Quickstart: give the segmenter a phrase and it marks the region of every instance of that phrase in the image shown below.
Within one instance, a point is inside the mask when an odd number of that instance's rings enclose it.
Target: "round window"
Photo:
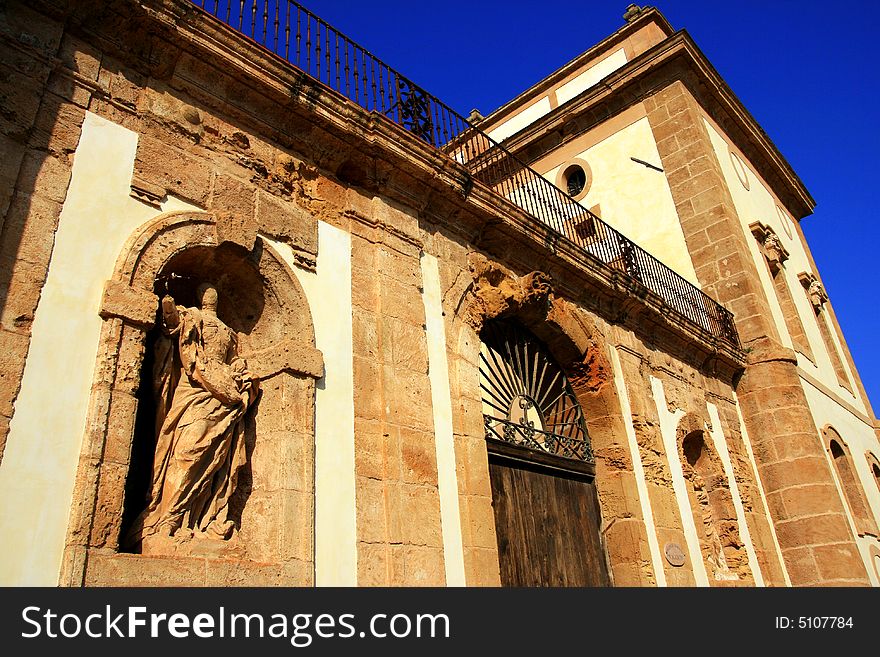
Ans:
[[[565,183],[568,192],[570,196],[574,197],[580,194],[585,188],[587,181],[586,173],[582,167],[578,165],[571,165],[566,171],[564,175]]]

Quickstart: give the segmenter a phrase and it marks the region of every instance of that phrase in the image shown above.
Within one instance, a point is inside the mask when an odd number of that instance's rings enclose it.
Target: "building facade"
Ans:
[[[2,140],[0,264],[0,582],[6,585],[451,585],[779,586],[880,585],[880,452],[877,423],[799,225],[815,204],[796,174],[688,36],[674,30],[656,9],[629,8],[621,29],[488,116],[461,117],[295,3],[280,2],[202,3],[181,0],[37,1],[0,8]]]

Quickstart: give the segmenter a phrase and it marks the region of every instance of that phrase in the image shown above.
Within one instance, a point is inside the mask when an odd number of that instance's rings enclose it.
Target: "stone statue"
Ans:
[[[211,284],[202,284],[196,292],[201,308],[177,306],[168,294],[161,301],[163,335],[157,342],[154,375],[157,439],[148,504],[127,535],[131,546],[141,545],[144,553],[172,550],[193,539],[227,541],[235,531],[234,522],[228,518],[230,498],[235,490],[238,472],[246,461],[242,419],[258,393],[258,384],[237,352],[237,335],[216,316],[218,292]]]

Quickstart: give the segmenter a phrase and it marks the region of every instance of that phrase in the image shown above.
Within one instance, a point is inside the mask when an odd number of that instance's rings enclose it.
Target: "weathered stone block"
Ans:
[[[812,548],[813,556],[818,566],[819,574],[823,580],[843,580],[852,581],[861,579],[865,577],[863,562],[856,546],[851,542],[837,544],[817,546]]]
[[[384,542],[389,540],[387,525],[386,483],[358,475],[356,486],[356,524],[358,540],[370,543],[377,543]]]
[[[58,53],[59,60],[69,69],[90,80],[97,81],[102,54],[88,43],[69,34],[65,33],[62,39]]]
[[[358,586],[389,586],[389,572],[390,548],[385,544],[373,544],[359,541],[357,549],[358,553]]]
[[[424,374],[428,374],[428,361],[426,335],[424,326],[410,324],[387,316],[382,318],[382,340],[383,346],[387,344],[391,346],[390,360],[385,360],[386,364]]]
[[[810,456],[787,461],[765,464],[758,464],[762,482],[767,492],[777,491],[795,486],[809,484],[823,484],[832,482],[831,475],[828,465],[824,458],[820,456]],[[797,513],[793,508],[792,512]]]
[[[285,561],[294,560],[304,564],[310,564],[314,562],[313,546],[314,528],[314,497],[311,492],[297,491],[285,491],[281,494],[280,515],[280,558]]]
[[[97,496],[93,514],[92,527],[89,542],[92,547],[116,547],[119,540],[119,532],[122,515],[125,490],[125,483],[128,471],[128,466],[114,463],[105,463],[101,465]]]
[[[492,586],[497,587],[501,585],[497,547],[492,549],[478,548],[465,548],[464,555],[466,582],[467,586]]]
[[[261,231],[271,236],[282,240],[301,250],[314,255],[318,253],[317,219],[304,209],[294,203],[280,200],[262,191],[257,195],[256,217],[258,226]]]
[[[406,546],[399,549],[394,547],[395,566],[399,563],[402,556],[403,566],[403,578],[393,583],[409,586],[445,586],[445,569],[442,549],[438,548],[410,546]]]
[[[250,184],[227,175],[219,174],[215,177],[211,206],[212,210],[227,212],[249,219],[253,218],[255,214],[255,190]]]
[[[5,293],[6,297],[0,319],[3,329],[14,332],[28,332],[33,321],[41,290],[46,274],[46,265],[39,265],[20,260],[16,265],[7,284],[0,287],[0,294]],[[10,260],[3,258],[0,262],[4,265]]]
[[[149,329],[155,324],[159,302],[158,297],[151,292],[132,287],[124,283],[114,280],[108,280],[105,285],[100,314],[102,318],[117,317]]]
[[[20,282],[28,281],[26,288],[36,284],[38,289],[31,289],[28,296],[34,296],[42,285],[54,244],[55,233],[61,209],[60,204],[40,195],[30,195],[18,193],[12,197],[4,228],[4,243],[0,249],[0,257],[14,266],[17,271],[21,261],[34,265],[33,272],[22,270],[18,275]]]
[[[280,463],[280,485],[282,489],[311,493],[314,489],[314,446],[311,432],[305,433],[298,433],[287,431],[278,434]]]
[[[376,314],[355,305],[352,310],[352,328],[353,350],[355,355],[377,362],[384,362],[380,349],[380,337]]]
[[[91,550],[88,560],[85,582],[85,586],[119,586],[122,582],[131,587],[204,586],[206,581],[206,567],[205,560],[200,558],[162,557],[157,556],[151,557],[129,554],[104,554]]]
[[[491,497],[473,495],[466,498],[468,510],[469,530],[471,541],[470,545],[482,548],[497,549],[497,542],[495,520]]]
[[[238,537],[239,546],[235,546],[240,550],[242,546],[246,547],[247,557],[256,561],[271,562],[279,562],[281,554],[281,528],[285,520],[283,514],[284,495],[289,494],[299,494],[288,491],[269,491],[255,488],[250,490],[239,488],[237,495],[245,497],[246,501],[241,511],[240,526]],[[238,500],[233,499],[232,504],[240,505],[243,500],[240,496]],[[225,558],[239,558],[238,554],[233,552]]]
[[[377,249],[377,261],[378,271],[383,275],[407,286],[417,287],[421,286],[421,273],[419,260],[388,248]]]
[[[268,379],[282,373],[289,373],[314,379],[321,378],[324,374],[323,356],[321,352],[312,346],[293,339],[289,339],[278,343],[269,348],[257,352],[248,359],[250,371],[261,380]]]
[[[782,552],[788,574],[791,581],[794,586],[806,586],[815,584],[820,578],[817,565],[810,547],[799,547],[791,549],[783,549]]]
[[[56,157],[68,157],[77,147],[81,133],[81,127],[85,117],[85,109],[65,102],[50,95],[45,95],[37,115],[28,145],[32,149],[47,151]]]
[[[112,418],[112,422],[107,425],[107,430],[103,458],[104,463],[120,465],[128,468],[134,435],[135,420],[138,407],[138,400],[135,396],[122,392],[118,393],[111,393],[107,413],[107,418]],[[93,399],[99,395],[96,389],[93,393]]]
[[[161,186],[171,194],[192,202],[201,207],[207,207],[211,184],[211,169],[204,161],[167,145],[154,137],[142,136],[139,140],[134,170],[134,174],[153,184]]]
[[[427,430],[433,429],[433,419],[430,392],[430,384],[427,375],[409,370],[384,366],[383,371],[385,395],[384,399],[390,420],[400,425],[410,427]]]
[[[434,440],[434,433],[416,431],[406,428],[400,428],[400,450],[403,482],[436,486],[437,481],[436,446]]]
[[[371,420],[355,419],[355,471],[358,476],[376,479],[382,479],[386,477],[386,455],[385,448],[387,437],[383,434],[382,423]]]
[[[32,48],[45,57],[52,57],[56,54],[63,32],[63,27],[62,23],[43,13],[25,5],[15,4],[10,6],[4,12],[4,18],[0,30],[12,39],[27,47]]]
[[[355,356],[353,362],[354,400],[356,418],[379,420],[385,418],[382,366],[367,359]]]
[[[776,522],[776,529],[779,542],[784,546],[790,545],[813,546],[834,543],[844,543],[853,539],[845,518],[841,513],[831,513]]]
[[[253,249],[257,239],[257,226],[252,216],[221,210],[217,211],[215,229],[217,242],[221,244],[225,242],[229,242],[243,247],[249,251]]]
[[[416,326],[421,326],[425,325],[424,305],[418,289],[412,286],[405,285],[382,275],[381,282],[381,293],[382,313]]]
[[[39,151],[31,150],[26,152],[22,161],[19,180],[19,187],[21,191],[37,194],[51,201],[61,203],[65,200],[71,176],[71,168],[68,162]]]
[[[439,496],[436,488],[409,484],[402,484],[400,488],[401,513],[403,536],[404,542],[414,545],[442,546],[440,523],[440,517]]]
[[[300,435],[308,435],[313,433],[315,417],[315,390],[316,386],[315,379],[309,375],[300,375],[286,372],[279,376],[282,382],[282,389],[284,408],[281,418],[281,428],[298,433]]]

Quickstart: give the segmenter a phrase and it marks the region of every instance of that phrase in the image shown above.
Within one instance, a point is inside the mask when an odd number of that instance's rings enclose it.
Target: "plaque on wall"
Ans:
[[[684,553],[680,545],[676,543],[671,542],[664,545],[664,553],[667,560],[673,567],[680,567],[685,564],[686,558]]]

